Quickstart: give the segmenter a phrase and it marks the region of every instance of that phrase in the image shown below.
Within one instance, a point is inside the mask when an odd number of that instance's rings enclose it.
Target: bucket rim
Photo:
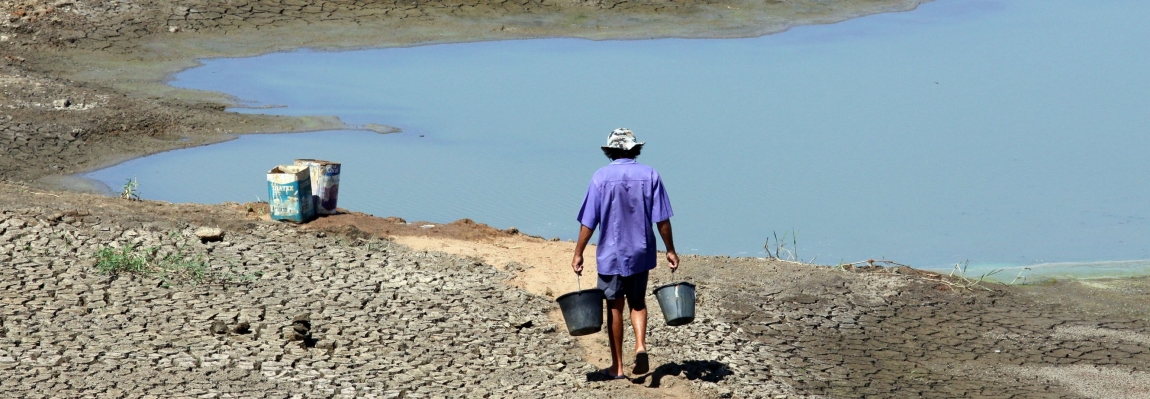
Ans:
[[[561,295],[554,300],[557,302],[559,302],[566,298],[571,296],[580,294],[585,293],[597,292],[601,297],[604,296],[603,290],[596,288],[588,289],[576,291]]]
[[[299,174],[308,170],[306,166],[302,165],[277,165],[267,172],[267,174],[272,175],[294,175]]]
[[[659,286],[653,289],[652,293],[657,295],[657,292],[664,288],[674,287],[679,285],[683,285],[690,286],[693,290],[696,286],[694,284],[684,281],[679,282],[671,283]]]
[[[294,162],[299,163],[311,163],[316,164],[321,166],[332,165],[340,165],[341,162],[330,161],[317,159],[310,159],[302,158],[300,159],[295,159]]]

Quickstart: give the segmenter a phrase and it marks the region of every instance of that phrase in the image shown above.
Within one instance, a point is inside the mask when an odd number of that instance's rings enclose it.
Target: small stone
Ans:
[[[56,108],[65,108],[70,107],[71,103],[69,99],[65,98],[65,99],[54,100],[52,105]]]
[[[221,241],[223,238],[223,231],[218,228],[200,227],[202,228],[197,229],[194,234],[204,243],[208,242]]]
[[[222,321],[217,320],[212,323],[209,329],[210,332],[214,334],[225,334],[229,331],[226,325],[227,324]]]
[[[306,337],[298,333],[293,329],[288,329],[284,334],[284,339],[295,342],[304,340]]]
[[[249,323],[245,321],[246,322],[241,322],[236,325],[233,329],[233,333],[238,334],[247,334],[251,332]]]
[[[178,32],[181,29],[177,26],[169,26],[168,28],[169,32],[174,33]]]

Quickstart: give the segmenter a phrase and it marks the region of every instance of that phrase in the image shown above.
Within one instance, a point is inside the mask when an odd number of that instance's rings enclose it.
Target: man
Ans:
[[[598,276],[598,288],[604,291],[609,309],[607,323],[613,365],[603,371],[611,380],[625,378],[622,359],[623,329],[622,315],[625,302],[631,308],[630,315],[636,340],[633,374],[644,374],[650,370],[645,341],[647,318],[645,299],[649,271],[657,265],[656,244],[652,224],[656,224],[666,248],[666,257],[672,271],[678,267],[679,260],[674,248],[670,218],[674,214],[659,175],[653,168],[636,162],[644,143],[638,142],[631,130],[619,128],[610,133],[607,146],[600,147],[612,162],[593,174],[584,202],[577,218],[582,224],[572,263],[573,271],[581,275],[583,268],[583,253],[596,227],[601,226],[596,256]]]

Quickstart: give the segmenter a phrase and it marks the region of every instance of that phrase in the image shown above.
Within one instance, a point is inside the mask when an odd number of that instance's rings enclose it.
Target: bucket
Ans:
[[[667,325],[672,326],[679,326],[688,324],[694,320],[695,316],[695,285],[684,282],[678,282],[657,287],[654,292],[664,316]]]
[[[298,159],[293,163],[297,166],[307,166],[309,169],[315,212],[318,215],[327,215],[334,214],[336,210],[341,167],[341,163],[321,160],[309,159]]]
[[[314,216],[314,211],[308,167],[303,166],[281,165],[270,170],[267,174],[270,215],[273,220],[285,220],[298,223],[310,221]]]
[[[559,304],[570,335],[579,336],[595,333],[601,330],[603,322],[605,296],[602,290],[596,289],[590,289],[573,292],[559,296],[556,300]]]

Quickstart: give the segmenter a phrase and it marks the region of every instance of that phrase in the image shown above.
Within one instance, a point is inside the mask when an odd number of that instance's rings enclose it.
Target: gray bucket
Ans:
[[[595,333],[601,330],[603,322],[605,296],[603,291],[598,289],[588,289],[564,294],[556,299],[561,309],[563,317],[569,332],[571,336],[580,336]]]
[[[679,326],[691,323],[695,317],[695,285],[683,282],[664,285],[656,288],[654,292],[664,316],[667,325],[672,326]]]

